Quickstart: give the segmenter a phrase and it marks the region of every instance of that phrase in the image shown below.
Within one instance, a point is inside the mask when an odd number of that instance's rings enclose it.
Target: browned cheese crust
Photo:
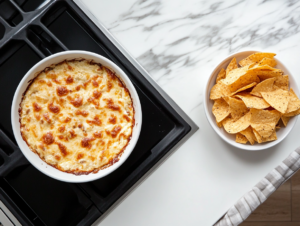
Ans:
[[[22,137],[32,151],[48,164],[64,172],[76,174],[88,174],[108,167],[117,162],[131,139],[134,122],[134,110],[132,100],[129,92],[121,80],[109,69],[99,64],[83,59],[77,60],[64,61],[50,67],[39,73],[29,85],[23,96],[19,111]]]

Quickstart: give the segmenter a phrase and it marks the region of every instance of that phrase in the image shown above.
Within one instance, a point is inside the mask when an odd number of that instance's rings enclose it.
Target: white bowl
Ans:
[[[18,145],[25,156],[31,164],[43,173],[55,179],[66,182],[79,183],[91,181],[101,178],[111,173],[123,164],[129,156],[134,148],[139,137],[142,123],[142,112],[139,97],[132,83],[125,73],[115,64],[111,61],[97,54],[85,51],[65,51],[50,56],[39,62],[30,69],[20,82],[15,93],[12,104],[11,117],[13,131]],[[91,173],[87,175],[76,175],[60,171],[41,160],[39,156],[31,151],[26,143],[21,137],[20,128],[19,115],[18,111],[22,96],[26,89],[30,80],[34,78],[38,73],[50,65],[58,63],[64,60],[70,60],[76,58],[84,58],[99,63],[115,72],[118,77],[124,82],[130,93],[132,98],[135,111],[135,124],[133,128],[132,138],[121,156],[119,161],[106,169],[100,170],[96,173]]]
[[[216,78],[219,72],[222,68],[226,69],[227,66],[230,62],[233,57],[236,57],[237,61],[238,62],[251,54],[262,51],[250,50],[248,51],[243,51],[234,53],[230,55],[220,62],[214,69],[207,80],[205,89],[204,94],[204,98],[203,102],[206,116],[210,124],[217,134],[225,141],[229,144],[235,147],[246,150],[253,151],[257,151],[269,148],[274,146],[282,141],[289,134],[296,123],[297,119],[297,116],[291,118],[287,126],[288,127],[283,127],[277,131],[277,140],[260,144],[256,143],[253,145],[248,144],[250,143],[245,144],[235,143],[235,135],[229,134],[222,128],[219,128],[216,123],[215,117],[212,112],[213,102],[210,98],[210,91],[214,84],[215,84]],[[284,64],[279,60],[275,57],[277,64],[276,68],[283,70],[285,74],[289,75],[290,87],[294,90],[299,98],[299,91],[296,82],[293,77],[293,76]]]

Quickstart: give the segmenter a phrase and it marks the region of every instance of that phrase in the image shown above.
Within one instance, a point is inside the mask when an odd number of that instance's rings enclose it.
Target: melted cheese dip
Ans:
[[[85,60],[73,60],[63,62],[46,69],[37,76],[29,86],[20,105],[20,112],[21,132],[22,136],[32,151],[38,154],[42,160],[62,171],[77,174],[87,174],[91,172],[96,172],[111,165],[117,161],[130,140],[134,123],[134,111],[131,98],[127,89],[115,74],[110,70],[98,64]]]

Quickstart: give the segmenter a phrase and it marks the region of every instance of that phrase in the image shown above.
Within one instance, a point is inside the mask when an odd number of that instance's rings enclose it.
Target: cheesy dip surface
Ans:
[[[28,87],[24,95],[19,109],[21,129],[21,134],[24,140],[32,151],[38,154],[40,158],[50,165],[62,171],[77,174],[87,174],[91,172],[96,172],[111,165],[117,161],[126,147],[131,138],[134,122],[134,111],[131,97],[129,91],[115,74],[107,68],[96,63],[84,59],[78,60],[65,61],[47,68],[36,77]]]

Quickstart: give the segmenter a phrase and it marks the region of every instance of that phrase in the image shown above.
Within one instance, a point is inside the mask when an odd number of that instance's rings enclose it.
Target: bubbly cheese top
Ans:
[[[105,67],[87,60],[73,60],[69,61],[65,61],[47,68],[34,79],[24,94],[23,99],[20,105],[20,114],[21,132],[22,136],[32,151],[38,154],[42,160],[62,171],[77,174],[87,174],[91,172],[96,172],[111,165],[117,161],[130,140],[134,123],[134,111],[132,101],[130,94],[124,85],[120,80],[112,71]]]

